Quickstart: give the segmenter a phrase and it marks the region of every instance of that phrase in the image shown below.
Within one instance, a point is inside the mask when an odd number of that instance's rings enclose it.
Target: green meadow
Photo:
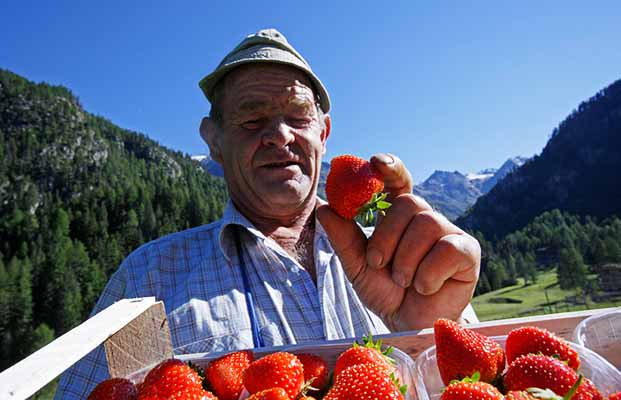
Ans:
[[[583,296],[574,290],[563,290],[559,287],[555,270],[549,270],[540,273],[535,284],[524,285],[523,280],[519,279],[518,284],[500,289],[475,297],[472,302],[474,308],[480,320],[485,321],[545,314],[580,310],[621,306],[621,297],[614,297],[595,302],[591,296],[586,296],[586,303]],[[589,278],[595,279],[595,275]]]

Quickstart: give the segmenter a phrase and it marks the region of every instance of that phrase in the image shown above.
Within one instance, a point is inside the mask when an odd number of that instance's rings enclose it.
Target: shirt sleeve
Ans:
[[[72,366],[61,375],[60,381],[55,396],[55,400],[78,400],[87,398],[88,395],[99,382],[109,378],[109,375],[105,353],[103,345],[100,345]],[[110,279],[103,291],[89,318],[95,315],[102,310],[108,307],[124,297],[127,284],[127,276],[126,265],[129,259],[126,259]]]

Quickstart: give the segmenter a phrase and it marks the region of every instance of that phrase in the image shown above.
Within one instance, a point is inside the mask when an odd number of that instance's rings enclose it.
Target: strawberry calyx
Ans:
[[[306,397],[309,391],[320,391],[320,389],[312,386],[312,384],[317,378],[318,377],[313,377],[306,381],[300,390],[300,392],[297,397],[299,399]]]
[[[463,382],[464,383],[474,383],[479,381],[481,375],[479,371],[475,371],[470,377],[464,377],[464,378],[460,380],[454,379],[450,381],[449,385],[452,384]]]
[[[386,201],[388,194],[379,192],[373,194],[370,200],[359,208],[357,216],[362,219],[363,225],[367,226],[371,224],[375,221],[375,213],[377,212],[381,214],[381,215],[385,215],[385,210],[391,206],[390,202]]]
[[[406,395],[407,389],[407,385],[405,384],[402,385],[399,379],[400,378],[397,378],[394,372],[391,372],[389,376],[390,377],[392,381],[398,389],[400,393],[404,396]]]
[[[353,347],[365,347],[373,349],[380,353],[389,364],[395,366],[395,360],[390,357],[394,349],[391,345],[382,350],[382,340],[380,339],[374,342],[373,340],[372,333],[367,336],[363,336],[362,341],[362,345],[355,341],[354,340]]]
[[[583,381],[583,375],[579,375],[578,379],[576,381],[570,389],[564,396],[560,396],[550,389],[544,389],[533,387],[525,389],[532,396],[540,399],[551,400],[570,400],[574,395]]]

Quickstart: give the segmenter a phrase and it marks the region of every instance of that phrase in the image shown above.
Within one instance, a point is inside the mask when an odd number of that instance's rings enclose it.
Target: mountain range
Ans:
[[[526,158],[517,156],[509,159],[498,169],[492,168],[486,169],[476,173],[468,173],[464,174],[458,171],[436,171],[426,180],[422,183],[414,186],[414,193],[424,198],[436,209],[452,220],[456,219],[475,203],[478,198],[487,193],[503,178],[526,162]]]

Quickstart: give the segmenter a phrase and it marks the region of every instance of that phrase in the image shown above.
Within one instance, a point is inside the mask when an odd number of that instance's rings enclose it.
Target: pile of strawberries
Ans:
[[[604,397],[591,381],[577,372],[580,365],[579,355],[567,342],[544,329],[528,326],[512,330],[507,337],[504,351],[498,343],[487,337],[449,320],[439,318],[434,325],[438,369],[446,387],[442,393],[441,400],[471,400],[475,399],[490,400],[528,400],[543,399],[604,400]],[[608,400],[621,400],[621,392],[609,395]]]
[[[275,352],[255,360],[253,352],[249,350],[233,352],[210,362],[204,371],[196,366],[174,359],[164,361],[149,371],[142,383],[135,385],[130,380],[117,378],[103,381],[89,395],[88,400],[199,400],[204,399],[237,400],[247,391],[248,400],[314,400],[319,397],[328,400],[358,399],[363,400],[404,400],[406,387],[401,385],[395,376],[396,368],[389,356],[391,348],[381,351],[381,341],[373,342],[372,338],[364,338],[362,346],[356,343],[337,358],[334,370],[330,375],[325,359],[313,354],[294,354],[286,352]]]

